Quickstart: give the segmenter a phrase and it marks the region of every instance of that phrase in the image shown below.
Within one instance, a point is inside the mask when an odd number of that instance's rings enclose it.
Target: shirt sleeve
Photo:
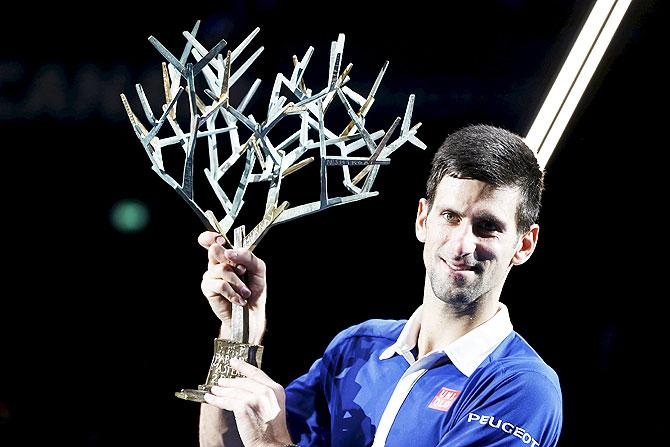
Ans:
[[[523,371],[504,381],[492,392],[484,398],[474,399],[471,404],[466,404],[454,425],[442,438],[437,446],[462,447],[478,446],[499,447],[556,447],[562,424],[562,400],[560,390],[557,385],[543,374],[533,371]]]
[[[346,343],[350,335],[355,332],[356,325],[339,333],[329,344],[324,353],[323,357],[314,362],[307,373],[296,379],[285,388],[287,421],[289,432],[294,442],[302,446],[331,446],[331,414],[329,408],[329,395],[332,382],[333,370],[342,350],[342,346]]]
[[[330,420],[328,408],[324,392],[323,383],[324,370],[323,359],[317,359],[307,373],[293,381],[285,388],[287,423],[293,441],[302,446],[325,446],[330,445]]]

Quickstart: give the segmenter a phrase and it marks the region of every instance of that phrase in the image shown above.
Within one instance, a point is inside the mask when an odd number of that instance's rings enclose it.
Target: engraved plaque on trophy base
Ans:
[[[219,378],[228,378],[245,377],[230,366],[230,359],[234,357],[260,368],[263,349],[263,346],[236,342],[229,340],[216,338],[214,341],[214,354],[205,385],[198,385],[198,389],[184,389],[174,394],[178,397],[185,400],[204,403],[204,395],[210,390],[212,385],[216,385]]]

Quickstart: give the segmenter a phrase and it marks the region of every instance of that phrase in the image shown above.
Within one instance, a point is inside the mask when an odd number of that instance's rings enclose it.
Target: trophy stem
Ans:
[[[232,306],[231,334],[232,334],[231,338],[233,341],[245,344],[249,342],[249,310],[247,306],[243,306],[233,303]],[[243,282],[246,277],[244,274]]]
[[[241,306],[235,303],[232,303],[232,313],[231,326],[232,340],[239,343],[246,344],[249,342],[249,310],[247,306]],[[245,232],[245,227],[242,225],[234,229],[234,248],[239,248],[243,247]],[[246,283],[246,274],[241,276],[242,281]]]

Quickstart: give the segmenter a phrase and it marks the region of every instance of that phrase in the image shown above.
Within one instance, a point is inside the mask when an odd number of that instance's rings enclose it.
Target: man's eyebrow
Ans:
[[[463,215],[464,214],[455,209],[451,206],[445,204],[441,204],[437,207],[440,211],[441,212],[449,212],[462,217]]]

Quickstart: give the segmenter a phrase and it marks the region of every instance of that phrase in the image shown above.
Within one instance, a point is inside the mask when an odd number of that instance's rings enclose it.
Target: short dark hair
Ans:
[[[489,184],[497,188],[504,187],[515,187],[519,189],[521,198],[516,213],[517,230],[519,234],[526,232],[538,220],[543,184],[543,173],[538,164],[535,155],[519,136],[507,130],[487,125],[472,125],[456,131],[448,136],[439,148],[433,158],[430,174],[426,186],[427,199],[431,207],[439,183],[445,175],[457,178],[478,180]]]

